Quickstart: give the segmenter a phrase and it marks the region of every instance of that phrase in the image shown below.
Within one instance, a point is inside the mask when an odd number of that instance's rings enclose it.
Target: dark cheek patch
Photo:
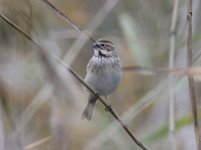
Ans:
[[[99,50],[98,53],[99,51],[99,56],[102,57],[108,57]]]

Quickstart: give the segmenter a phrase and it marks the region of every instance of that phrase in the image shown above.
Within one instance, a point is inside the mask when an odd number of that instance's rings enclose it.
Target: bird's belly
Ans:
[[[120,81],[121,77],[121,72],[118,68],[117,70],[112,69],[110,70],[102,71],[97,73],[93,73],[93,72],[87,74],[86,79],[85,79],[88,84],[97,92],[101,95],[107,95],[113,92],[117,87]]]

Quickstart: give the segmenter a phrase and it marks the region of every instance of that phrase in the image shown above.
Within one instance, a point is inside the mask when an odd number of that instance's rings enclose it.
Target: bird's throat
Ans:
[[[98,53],[99,51],[99,56],[102,57],[108,57],[99,50]]]

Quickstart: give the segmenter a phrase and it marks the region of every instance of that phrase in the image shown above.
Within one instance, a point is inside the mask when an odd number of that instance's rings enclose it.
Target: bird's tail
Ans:
[[[89,96],[88,104],[87,105],[84,110],[82,114],[82,117],[80,118],[84,119],[86,118],[89,122],[91,120],[92,114],[95,106],[96,100],[97,102],[97,97],[93,96]]]

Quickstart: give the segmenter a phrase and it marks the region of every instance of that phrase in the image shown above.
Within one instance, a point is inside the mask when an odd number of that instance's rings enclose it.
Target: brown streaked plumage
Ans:
[[[113,43],[108,39],[104,38],[98,40],[97,39],[96,44],[108,51],[112,51],[115,47]]]

